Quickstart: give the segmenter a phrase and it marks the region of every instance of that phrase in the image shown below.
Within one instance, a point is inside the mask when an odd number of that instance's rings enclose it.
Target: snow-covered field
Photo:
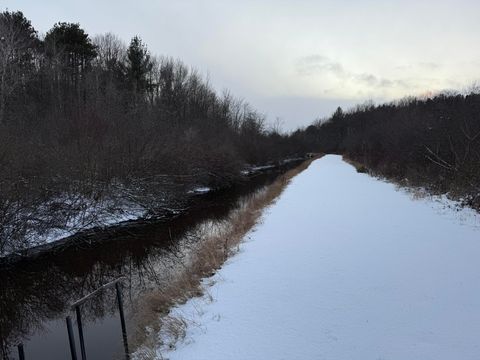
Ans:
[[[277,202],[266,211],[263,221],[243,244],[240,254],[231,259],[212,279],[216,281],[209,289],[213,302],[208,296],[191,300],[173,311],[189,320],[186,340],[171,351],[161,355],[171,359],[220,360],[297,359],[368,360],[480,360],[480,220],[471,210],[453,211],[430,199],[413,200],[407,192],[395,190],[395,186],[358,173],[338,156],[324,156],[295,178]]]

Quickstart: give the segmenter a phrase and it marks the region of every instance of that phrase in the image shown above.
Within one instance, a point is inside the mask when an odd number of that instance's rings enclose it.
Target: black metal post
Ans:
[[[79,337],[81,356],[82,360],[86,360],[86,352],[85,347],[83,330],[81,314],[80,307],[78,304],[75,308],[77,322]]]
[[[117,300],[118,304],[121,323],[123,340],[126,359],[129,360],[130,358],[129,354],[128,343],[126,327],[124,315],[122,296],[121,293],[119,284],[118,281],[115,285],[116,289]]]
[[[72,360],[77,360],[77,357],[75,343],[74,334],[73,330],[72,323],[70,316],[67,316],[66,320],[67,326],[68,335]]]
[[[18,352],[19,360],[25,360],[25,357],[23,344],[18,344]]]

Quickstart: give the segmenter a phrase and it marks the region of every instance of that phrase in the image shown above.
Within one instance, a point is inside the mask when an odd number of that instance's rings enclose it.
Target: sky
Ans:
[[[0,0],[0,9],[21,10],[39,32],[44,34],[57,21],[78,22],[91,36],[112,31],[126,42],[137,34],[144,40],[152,54],[172,56],[180,59],[209,78],[210,83],[219,91],[226,89],[248,102],[272,122],[279,117],[286,131],[301,126],[306,126],[316,119],[330,115],[339,105],[345,108],[368,101],[379,103],[412,95],[427,95],[445,90],[465,90],[480,79],[480,46],[478,40],[480,33],[480,0],[470,0],[252,0],[86,0],[78,1],[56,0]]]

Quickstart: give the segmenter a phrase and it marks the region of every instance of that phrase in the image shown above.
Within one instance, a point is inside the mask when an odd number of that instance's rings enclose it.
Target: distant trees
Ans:
[[[347,112],[336,111],[328,121],[316,125],[317,131],[307,128],[307,133],[316,133],[314,147],[325,152],[334,152],[343,154],[366,165],[372,170],[382,175],[410,184],[426,187],[436,191],[445,192],[462,199],[471,206],[480,207],[480,95],[477,91],[464,95],[451,93],[438,95],[427,99],[408,98],[392,103],[375,106],[370,103],[358,106]]]

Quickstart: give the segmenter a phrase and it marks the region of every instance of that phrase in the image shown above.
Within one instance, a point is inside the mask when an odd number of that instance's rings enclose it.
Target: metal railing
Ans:
[[[126,278],[122,276],[108,283],[103,285],[87,295],[72,304],[70,308],[75,312],[78,331],[81,359],[83,360],[87,359],[83,327],[82,321],[81,306],[90,299],[101,292],[114,286],[116,290],[116,297],[119,313],[122,332],[123,341],[125,356],[126,360],[130,359],[127,334],[122,295],[120,287],[120,282]],[[73,327],[71,316],[66,316],[66,322],[71,358],[73,360],[78,360]],[[25,360],[25,352],[23,344],[19,344],[17,347],[19,360]]]

